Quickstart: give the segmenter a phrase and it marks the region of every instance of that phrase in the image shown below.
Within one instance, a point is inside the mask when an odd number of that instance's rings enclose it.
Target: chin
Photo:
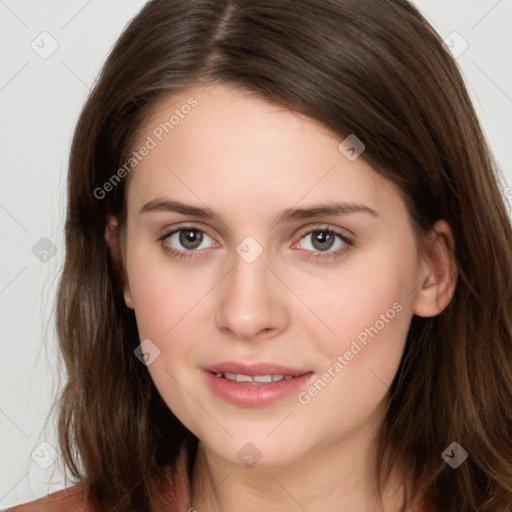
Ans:
[[[278,436],[272,439],[273,433],[269,437],[265,439],[271,429],[267,429],[265,435],[255,436],[248,435],[240,431],[240,435],[236,435],[228,441],[224,438],[217,437],[211,440],[204,440],[200,438],[209,451],[213,451],[217,456],[232,464],[242,467],[265,469],[293,464],[305,454],[304,450],[305,446],[303,440],[296,440],[292,439],[288,436],[285,444]]]

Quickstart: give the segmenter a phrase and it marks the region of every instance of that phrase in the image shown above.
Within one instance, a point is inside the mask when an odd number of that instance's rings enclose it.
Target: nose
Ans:
[[[215,317],[218,328],[230,337],[246,341],[271,338],[286,329],[289,318],[286,303],[286,288],[276,276],[276,270],[270,268],[266,250],[253,261],[247,260],[235,252],[232,259],[233,265],[219,289],[218,305]]]

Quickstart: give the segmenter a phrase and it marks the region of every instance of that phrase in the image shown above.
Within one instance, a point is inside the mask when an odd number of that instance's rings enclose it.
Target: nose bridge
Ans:
[[[216,313],[218,327],[222,329],[229,329],[236,337],[248,339],[254,337],[261,331],[278,330],[283,328],[286,315],[282,292],[272,273],[267,267],[271,265],[270,251],[266,248],[253,237],[246,237],[236,248],[232,258],[232,268],[222,289],[222,293]]]
[[[265,293],[264,289],[267,285],[269,271],[267,267],[270,263],[269,252],[263,248],[263,246],[250,236],[251,240],[245,240],[239,244],[233,257],[232,285],[241,296],[245,295],[248,292],[258,294],[262,292]]]

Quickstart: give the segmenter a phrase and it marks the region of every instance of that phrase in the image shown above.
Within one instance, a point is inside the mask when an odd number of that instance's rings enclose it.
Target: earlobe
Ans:
[[[110,214],[107,218],[106,227],[104,236],[106,241],[110,248],[111,253],[114,260],[117,260],[118,256],[117,231],[118,223],[117,218]]]
[[[119,246],[118,221],[116,217],[112,215],[108,215],[106,223],[106,227],[104,237],[110,249],[115,269],[121,283],[122,283],[124,300],[127,307],[133,309],[133,303],[127,276],[125,269],[121,250]]]
[[[431,231],[430,236],[425,248],[425,253],[422,258],[422,270],[420,278],[421,282],[416,291],[413,310],[416,315],[423,317],[434,317],[443,311],[452,299],[455,289],[458,275],[454,253],[455,243],[452,231],[448,223],[444,219],[435,223]]]
[[[125,285],[124,290],[124,298],[126,306],[131,309],[135,309],[134,308],[129,287],[128,285]]]

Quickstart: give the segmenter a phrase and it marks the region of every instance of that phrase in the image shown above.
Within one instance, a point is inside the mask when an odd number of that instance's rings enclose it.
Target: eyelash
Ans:
[[[301,235],[299,241],[308,235],[319,232],[333,234],[339,237],[344,244],[342,247],[334,251],[325,252],[307,250],[306,258],[318,261],[335,261],[340,258],[355,245],[354,241],[338,231],[324,226],[318,226],[309,230]],[[209,236],[205,231],[193,226],[182,226],[167,233],[158,239],[161,243],[163,251],[173,258],[178,259],[191,259],[196,257],[201,251],[196,250],[180,251],[168,246],[164,242],[171,236],[176,233],[187,230],[200,232]]]

